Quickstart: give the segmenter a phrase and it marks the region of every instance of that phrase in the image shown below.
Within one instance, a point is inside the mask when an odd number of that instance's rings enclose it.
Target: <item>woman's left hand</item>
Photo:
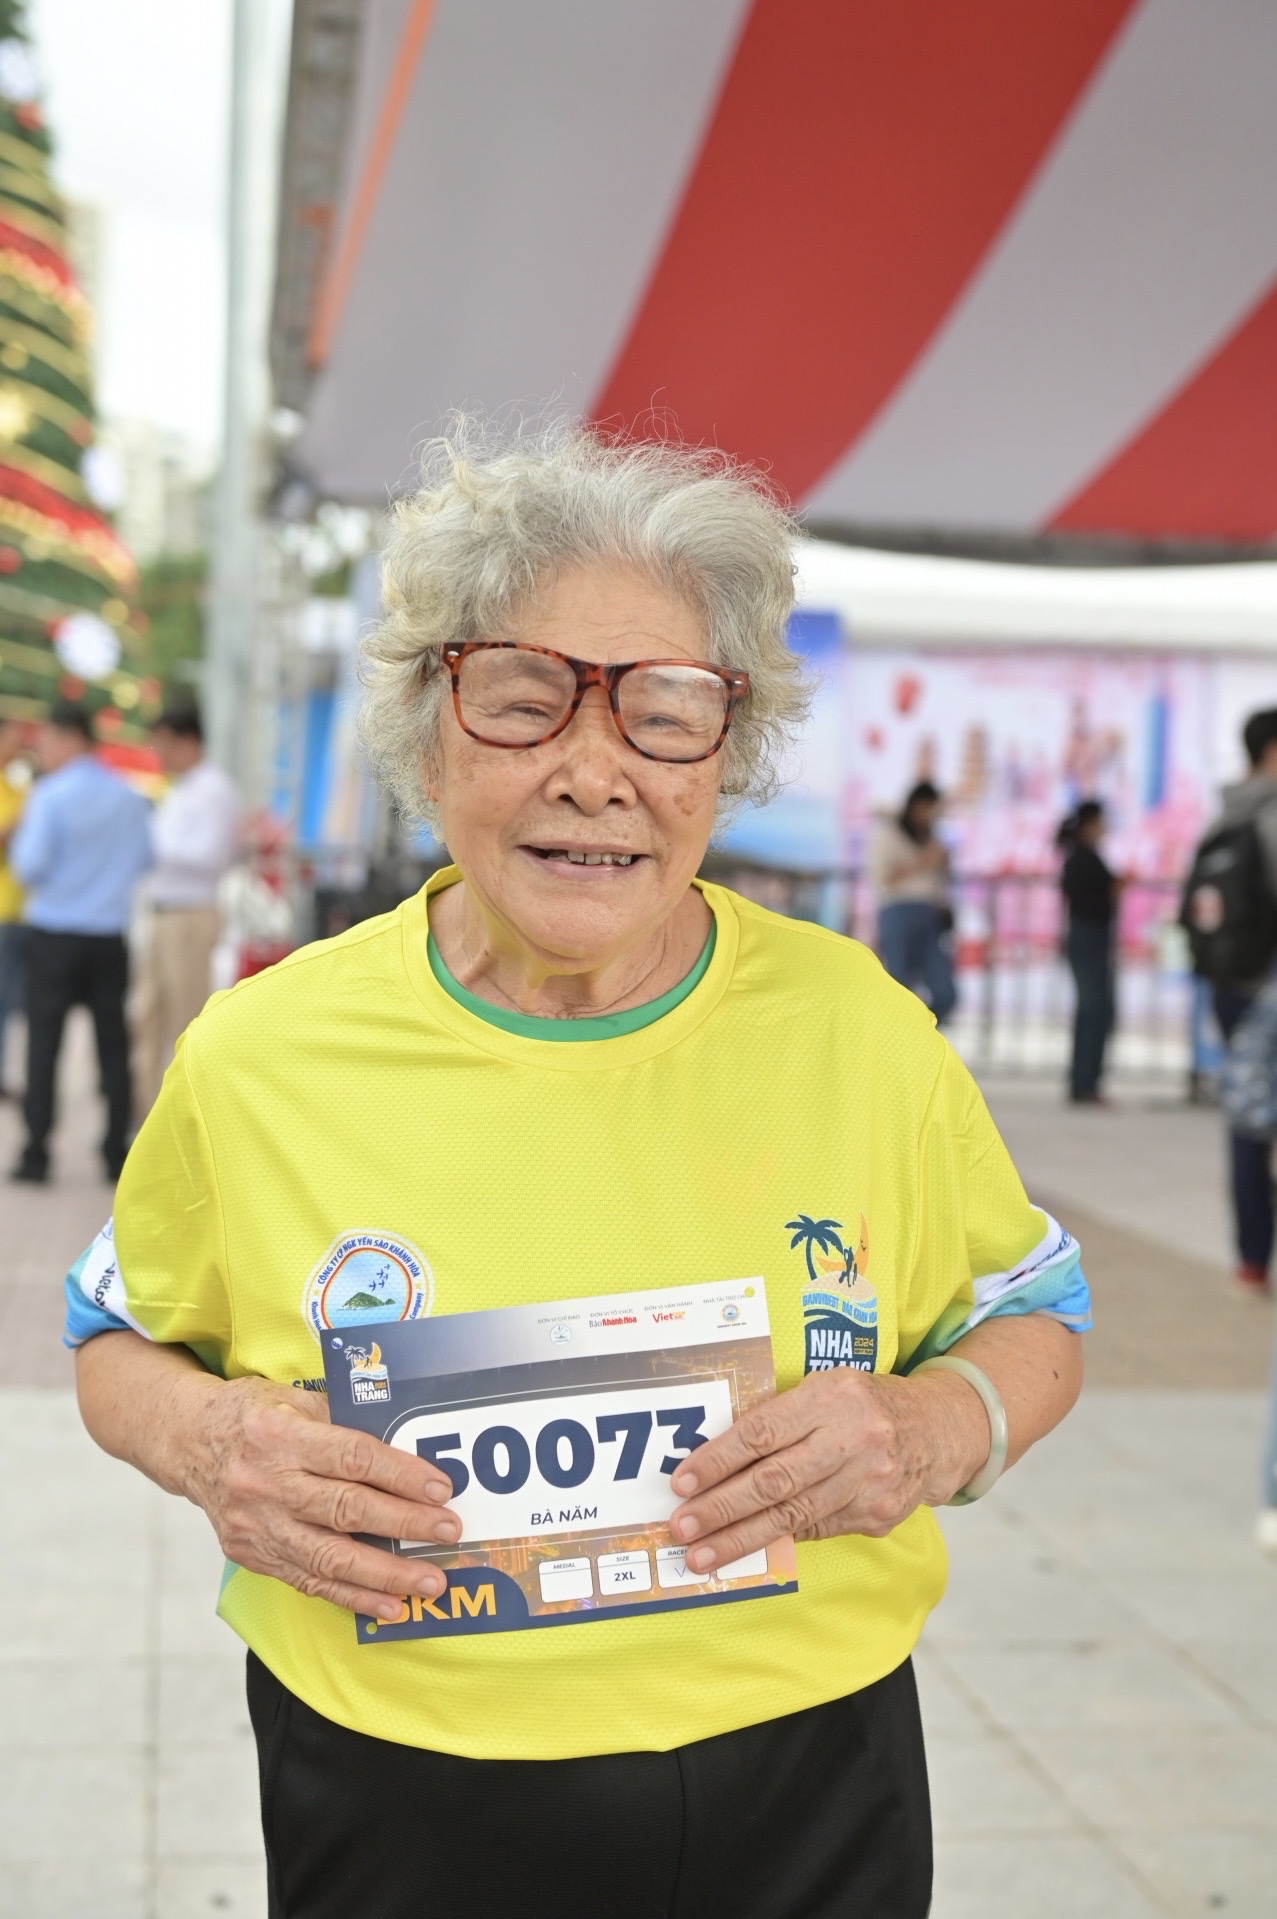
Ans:
[[[687,1564],[699,1573],[727,1564],[787,1534],[809,1541],[847,1533],[884,1537],[923,1503],[941,1504],[978,1472],[989,1454],[988,1416],[974,1390],[954,1374],[930,1374],[916,1381],[838,1368],[809,1375],[799,1385],[750,1410],[726,1433],[698,1448],[674,1473],[671,1487],[686,1500],[670,1519],[671,1538],[688,1544]]]

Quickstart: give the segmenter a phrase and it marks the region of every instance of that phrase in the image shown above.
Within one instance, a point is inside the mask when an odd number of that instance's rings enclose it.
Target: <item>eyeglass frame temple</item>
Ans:
[[[454,710],[459,725],[467,736],[498,750],[527,751],[557,738],[571,723],[591,686],[606,689],[611,716],[623,742],[642,756],[658,764],[695,765],[716,755],[724,744],[738,706],[749,690],[750,678],[746,670],[719,667],[709,662],[664,657],[617,663],[583,661],[550,648],[514,641],[449,642],[439,649],[439,658],[449,668]],[[487,740],[467,725],[461,711],[459,673],[464,659],[475,652],[500,650],[528,652],[563,662],[574,672],[577,687],[563,718],[551,731],[534,741],[524,743]],[[637,745],[625,731],[619,710],[618,687],[626,675],[642,667],[693,665],[718,677],[728,689],[721,733],[711,748],[689,760],[668,760]]]

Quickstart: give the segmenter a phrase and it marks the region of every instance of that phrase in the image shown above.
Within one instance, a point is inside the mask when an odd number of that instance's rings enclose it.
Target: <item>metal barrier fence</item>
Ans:
[[[1072,980],[1061,953],[1065,914],[1056,875],[965,875],[955,879],[953,940],[960,1001],[948,1031],[956,1047],[976,1072],[1063,1077],[1068,1064],[1074,1001]],[[1119,912],[1118,1019],[1109,1057],[1113,1077],[1194,1090],[1195,1026],[1201,1015],[1200,996],[1187,965],[1186,945],[1176,921],[1181,888],[1174,881],[1137,881],[1124,889]],[[777,911],[823,924],[875,946],[876,906],[868,878],[853,868],[808,871],[784,870],[715,855],[705,866],[706,875]]]

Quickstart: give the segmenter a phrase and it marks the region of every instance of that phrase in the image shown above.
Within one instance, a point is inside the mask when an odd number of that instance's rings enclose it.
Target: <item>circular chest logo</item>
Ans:
[[[399,1321],[416,1319],[429,1314],[434,1293],[431,1271],[421,1254],[408,1242],[388,1234],[352,1232],[339,1237],[307,1278],[302,1305],[303,1315],[317,1340],[325,1330],[363,1327],[378,1321]]]

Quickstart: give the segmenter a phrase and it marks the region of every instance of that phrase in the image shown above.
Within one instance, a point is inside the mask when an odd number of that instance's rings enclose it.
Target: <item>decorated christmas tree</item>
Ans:
[[[51,144],[40,109],[40,83],[19,0],[0,0],[0,716],[34,716],[58,690],[79,695],[102,709],[107,734],[138,701],[138,685],[126,662],[136,647],[136,568],[104,511],[110,484],[109,458],[95,444],[95,419],[89,351],[93,318],[69,261],[66,209],[49,175]]]

